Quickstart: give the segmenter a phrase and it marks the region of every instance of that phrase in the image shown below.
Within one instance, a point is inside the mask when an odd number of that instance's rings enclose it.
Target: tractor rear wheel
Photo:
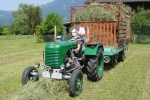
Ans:
[[[34,72],[32,71],[37,72],[39,71],[35,68],[36,67],[30,66],[28,67],[24,70],[24,71],[22,75],[22,85],[28,84],[26,83],[29,81],[38,81],[39,80],[39,76],[37,76],[31,75],[31,72]]]
[[[89,56],[89,58],[87,66],[87,72],[88,70],[87,76],[88,80],[95,81],[97,81],[101,79],[103,75],[104,64],[103,57],[103,51],[100,47],[98,51],[97,50],[97,55],[93,56]]]
[[[69,81],[69,93],[71,97],[77,96],[81,93],[82,89],[83,81],[83,75],[81,71],[82,70],[74,70]]]

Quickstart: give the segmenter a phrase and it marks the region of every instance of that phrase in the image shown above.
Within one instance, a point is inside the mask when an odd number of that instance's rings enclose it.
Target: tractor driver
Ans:
[[[75,27],[72,31],[72,35],[73,37],[77,37],[78,39],[77,44],[78,42],[78,45],[76,49],[76,53],[78,53],[78,52],[81,48],[82,44],[84,43],[86,39],[85,34],[85,29],[84,28],[80,26],[80,22],[81,21],[77,20],[75,22]]]

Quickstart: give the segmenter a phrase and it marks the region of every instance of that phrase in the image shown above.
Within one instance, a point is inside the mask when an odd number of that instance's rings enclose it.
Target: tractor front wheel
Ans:
[[[81,93],[82,89],[83,81],[83,75],[81,71],[82,70],[74,70],[69,81],[69,93],[71,97],[77,96]]]
[[[38,71],[35,67],[31,66],[27,67],[24,71],[22,75],[22,85],[28,84],[26,83],[29,81],[38,81],[39,80],[39,76],[34,76],[30,73],[33,72],[38,72]]]

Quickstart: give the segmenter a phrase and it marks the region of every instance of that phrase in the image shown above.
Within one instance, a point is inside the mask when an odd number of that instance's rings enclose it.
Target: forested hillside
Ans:
[[[43,17],[44,17],[48,14],[46,13],[52,12],[56,12],[60,14],[62,16],[66,18],[69,18],[69,14],[70,6],[77,5],[83,5],[85,1],[86,0],[55,0],[55,1],[42,5],[41,6],[43,13]],[[0,9],[0,24],[5,25],[3,26],[8,26],[12,24],[13,19],[12,15],[12,11],[1,11]]]

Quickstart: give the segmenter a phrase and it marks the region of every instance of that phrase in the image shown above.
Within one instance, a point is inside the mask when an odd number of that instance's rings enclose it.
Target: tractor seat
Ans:
[[[91,43],[86,43],[87,46],[95,46],[102,43],[98,42],[89,42]]]

